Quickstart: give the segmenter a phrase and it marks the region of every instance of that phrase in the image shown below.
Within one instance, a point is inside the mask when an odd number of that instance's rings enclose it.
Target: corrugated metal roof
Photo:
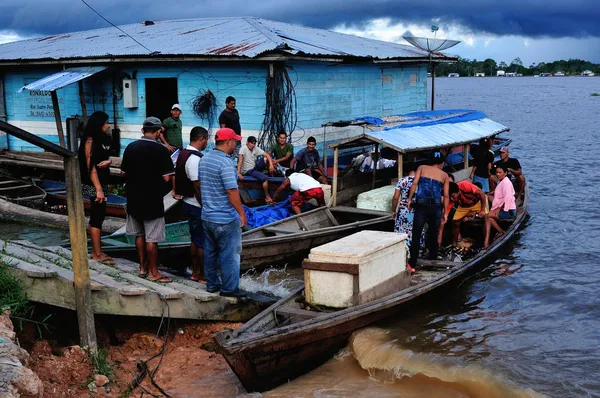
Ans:
[[[362,57],[380,60],[392,59],[419,58],[423,59],[429,56],[427,52],[408,45],[379,41],[346,34],[250,17],[208,18],[161,21],[157,21],[150,25],[139,23],[120,26],[122,30],[133,37],[153,52],[160,53],[153,58],[176,56],[235,56],[253,58],[272,51],[280,51],[293,55],[297,54],[324,57]],[[17,60],[70,59],[139,56],[150,56],[149,51],[114,27],[77,32],[21,41],[0,45],[0,61]],[[437,54],[433,58],[441,58]]]
[[[82,67],[65,69],[64,71],[53,74],[23,86],[20,90],[16,91],[19,93],[25,90],[38,91],[54,91],[60,89],[106,69],[107,67],[99,66],[97,67]]]
[[[486,117],[481,119],[457,123],[442,123],[434,125],[418,126],[370,132],[338,142],[329,146],[331,148],[339,147],[344,148],[366,145],[370,143],[378,143],[395,150],[404,153],[458,145],[474,142],[480,139],[508,131],[509,128]]]

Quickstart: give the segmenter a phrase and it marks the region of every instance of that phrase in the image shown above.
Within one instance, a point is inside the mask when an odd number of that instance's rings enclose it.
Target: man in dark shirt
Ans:
[[[276,166],[276,167],[280,166],[284,168],[290,168],[290,163],[293,156],[293,145],[287,142],[287,135],[284,130],[278,133],[277,143],[272,146],[267,152],[272,158],[273,162]],[[283,175],[283,171],[281,174]]]
[[[219,119],[219,123],[221,128],[229,128],[233,130],[236,134],[241,136],[241,132],[240,117],[238,112],[236,108],[236,99],[231,96],[226,97],[226,107],[224,111],[220,114]],[[230,158],[234,159],[237,157],[241,147],[241,141],[237,141],[235,149],[229,156]]]
[[[518,159],[510,157],[509,147],[505,146],[500,149],[500,153],[501,159],[492,166],[492,171],[495,172],[497,164],[503,164],[507,168],[508,172],[508,176],[515,179],[517,183],[516,197],[519,201],[523,199],[523,193],[526,182],[520,163]],[[496,177],[493,174],[491,178],[493,181],[493,191],[498,182]]]
[[[320,159],[318,151],[315,149],[316,145],[316,139],[312,136],[308,138],[306,148],[299,151],[290,163],[290,168],[291,168],[299,172],[303,172],[316,179],[323,184],[327,184],[327,176]]]
[[[158,243],[166,240],[164,215],[163,196],[160,188],[164,182],[169,182],[174,170],[168,149],[157,141],[162,125],[160,119],[153,117],[148,117],[144,122],[142,130],[143,137],[127,146],[123,155],[121,166],[122,173],[127,177],[127,213],[126,234],[136,236],[136,246],[140,262],[140,276],[147,277],[151,280],[164,283],[172,282],[172,279],[164,276],[158,272]]]
[[[166,118],[163,122],[164,131],[159,137],[160,139],[170,152],[174,152],[175,150],[183,148],[182,131],[182,123],[180,116],[182,112],[179,104],[173,104],[171,111],[171,117]]]
[[[484,138],[479,141],[479,146],[471,146],[471,153],[474,159],[472,163],[472,168],[470,177],[473,183],[480,182],[482,187],[481,189],[486,193],[490,191],[489,179],[491,167],[494,161],[494,155],[490,148],[490,141],[488,138]]]

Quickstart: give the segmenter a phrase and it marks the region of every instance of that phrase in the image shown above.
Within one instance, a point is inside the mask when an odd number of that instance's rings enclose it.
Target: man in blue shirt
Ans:
[[[229,156],[235,149],[236,143],[241,141],[242,137],[229,128],[221,128],[215,135],[215,149],[205,155],[199,165],[199,174],[202,202],[202,220],[205,233],[204,260],[205,273],[207,284],[207,291],[213,293],[220,290],[220,295],[230,297],[243,297],[247,294],[239,289],[240,257],[242,246],[242,230],[247,223],[238,190],[236,170],[233,162]],[[220,266],[221,278],[216,274]]]
[[[298,172],[302,172],[312,177],[317,180],[322,184],[326,184],[328,183],[326,171],[324,169],[320,159],[318,151],[315,149],[316,145],[316,139],[312,136],[308,138],[306,148],[299,151],[290,163],[290,168],[291,168]]]

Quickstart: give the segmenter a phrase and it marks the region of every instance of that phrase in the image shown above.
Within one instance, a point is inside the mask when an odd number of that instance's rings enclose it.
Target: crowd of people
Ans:
[[[294,155],[294,148],[285,132],[278,132],[276,143],[266,151],[258,147],[256,137],[250,135],[242,146],[240,118],[235,98],[227,97],[226,106],[219,118],[220,129],[214,134],[215,148],[207,151],[209,132],[199,125],[190,130],[189,145],[184,147],[180,104],[174,104],[170,109],[171,116],[162,121],[155,117],[145,118],[141,129],[142,137],[127,146],[122,156],[121,171],[127,182],[126,194],[127,202],[126,234],[135,236],[135,244],[140,264],[139,276],[159,283],[169,283],[173,280],[158,270],[158,243],[167,240],[162,186],[171,183],[173,197],[182,200],[191,236],[190,254],[192,273],[190,280],[206,283],[207,291],[230,297],[242,297],[246,294],[239,287],[239,276],[242,245],[242,230],[246,227],[247,221],[238,189],[238,181],[251,177],[262,183],[266,203],[273,203],[284,190],[289,188],[294,191],[289,201],[293,210],[298,215],[309,200],[315,199],[319,206],[325,205],[324,193],[320,183],[327,183],[327,174],[322,165],[314,137],[308,137],[307,147]],[[109,175],[110,126],[108,114],[95,111],[89,118],[80,145],[79,154],[83,193],[91,197],[90,233],[92,245],[92,259],[114,265],[114,260],[101,251],[101,230],[104,219]],[[269,192],[269,177],[285,177],[272,198]]]
[[[473,158],[470,180],[454,182],[454,176],[443,171],[445,157],[439,150],[429,154],[428,164],[420,166],[416,171],[409,167],[406,175],[397,182],[395,193],[392,200],[393,218],[395,222],[395,232],[408,234],[409,256],[408,268],[412,273],[416,268],[421,248],[426,244],[428,252],[428,259],[439,259],[439,248],[442,243],[443,230],[449,219],[452,224],[452,246],[456,248],[459,241],[461,223],[478,216],[483,222],[483,247],[488,248],[490,244],[491,229],[496,230],[496,238],[505,234],[498,221],[516,218],[518,203],[523,200],[525,180],[519,161],[510,157],[509,147],[500,147],[500,160],[495,162],[491,139],[483,138],[477,146],[473,145],[470,150]],[[427,234],[423,231],[427,225]]]

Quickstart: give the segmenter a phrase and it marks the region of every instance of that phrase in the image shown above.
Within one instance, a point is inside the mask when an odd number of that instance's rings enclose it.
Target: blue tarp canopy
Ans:
[[[343,140],[337,143],[329,145],[329,148],[347,148],[371,145],[376,143],[395,150],[401,153],[406,153],[459,145],[475,142],[482,138],[493,136],[508,131],[509,128],[488,118],[484,113],[470,110],[446,110],[442,111],[430,111],[418,112],[402,115],[403,119],[400,124],[387,127],[380,131],[373,131]]]

